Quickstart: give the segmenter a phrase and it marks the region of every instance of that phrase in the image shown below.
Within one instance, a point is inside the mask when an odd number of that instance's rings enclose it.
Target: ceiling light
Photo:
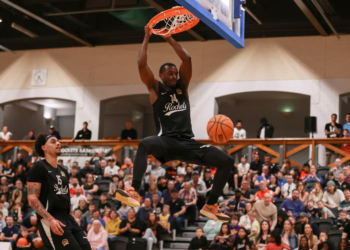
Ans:
[[[29,36],[33,38],[36,37],[37,37],[39,36],[34,33],[15,23],[12,23],[11,27]]]
[[[0,17],[0,22],[1,24],[2,20]]]

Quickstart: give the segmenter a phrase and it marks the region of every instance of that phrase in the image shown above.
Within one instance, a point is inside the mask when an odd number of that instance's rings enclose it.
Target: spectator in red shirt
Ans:
[[[271,202],[273,202],[273,191],[268,189],[267,188],[267,183],[265,181],[261,181],[259,184],[260,190],[256,193],[255,198],[256,201],[263,199],[265,194],[267,193],[271,194]]]
[[[185,182],[184,187],[179,193],[179,198],[183,200],[184,200],[186,207],[186,214],[189,215],[190,221],[189,219],[189,224],[192,225],[193,225],[196,217],[196,205],[198,198],[195,189],[191,188],[191,186],[190,182]]]
[[[307,163],[303,165],[303,168],[300,173],[299,180],[303,180],[304,178],[310,174],[310,165]]]

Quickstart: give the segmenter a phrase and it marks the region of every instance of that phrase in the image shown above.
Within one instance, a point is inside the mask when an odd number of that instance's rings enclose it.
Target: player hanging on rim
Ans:
[[[142,179],[147,167],[147,156],[152,155],[163,163],[173,160],[178,160],[201,165],[218,167],[213,183],[213,187],[207,202],[200,212],[202,214],[215,220],[226,222],[230,220],[229,216],[222,214],[217,204],[217,201],[226,183],[234,163],[233,159],[226,153],[212,146],[203,144],[192,139],[194,136],[192,129],[190,114],[190,106],[188,92],[188,88],[192,74],[192,67],[191,58],[187,51],[170,36],[164,36],[164,38],[173,48],[182,61],[179,72],[174,64],[170,63],[163,64],[160,68],[159,72],[159,76],[162,82],[157,81],[147,64],[147,50],[151,32],[147,25],[145,28],[145,37],[139,54],[138,65],[140,76],[142,81],[147,87],[150,94],[150,101],[153,107],[154,115],[158,136],[152,136],[142,139],[139,144],[134,165],[134,172],[132,186],[131,190],[123,191],[118,189],[116,195],[117,199],[131,206],[136,207],[140,206],[140,197],[137,192],[140,188]]]
[[[35,144],[35,150],[38,155],[46,158],[35,163],[30,171],[27,184],[29,205],[36,211],[38,219],[38,228],[45,247],[51,250],[91,250],[91,247],[84,232],[77,223],[71,213],[71,209],[69,189],[69,174],[63,167],[57,164],[57,158],[61,153],[61,146],[56,136],[40,134],[37,138]]]

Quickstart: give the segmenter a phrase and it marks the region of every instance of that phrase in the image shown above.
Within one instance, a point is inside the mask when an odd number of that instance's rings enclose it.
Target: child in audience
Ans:
[[[265,250],[281,250],[283,249],[290,250],[289,246],[284,245],[282,242],[280,232],[279,230],[274,230],[271,234],[270,240],[266,247],[265,246]]]
[[[277,174],[277,182],[281,189],[283,185],[287,183],[285,178],[284,177],[283,173],[281,172],[283,171],[279,171]]]
[[[324,249],[323,246],[326,241],[327,243],[328,237],[328,233],[324,231],[321,231],[320,234],[319,239],[316,244],[318,247],[318,249]]]
[[[337,224],[338,229],[340,230],[344,230],[345,226],[349,223],[350,220],[348,219],[347,218],[347,213],[345,211],[341,211],[339,215],[339,217],[336,222]]]
[[[117,212],[118,213],[121,220],[123,220],[127,219],[127,214],[130,208],[129,206],[126,205],[128,204],[122,203],[122,205]]]
[[[313,201],[312,199],[308,201],[307,206],[305,209],[305,212],[310,216],[311,216],[312,219],[318,219],[319,217],[319,209],[314,208],[314,199]]]
[[[188,250],[197,250],[201,249],[203,250],[207,249],[208,246],[207,239],[204,235],[203,237],[203,229],[199,227],[196,230],[196,237],[193,238],[190,243]]]
[[[33,249],[32,248],[32,240],[30,236],[28,235],[28,231],[26,227],[21,226],[21,232],[18,236],[16,240],[16,245],[18,249],[29,250]],[[29,242],[27,243],[29,244],[25,245],[18,244],[18,242],[20,238],[24,238]]]
[[[241,227],[238,224],[238,217],[235,215],[233,215],[231,219],[230,230],[231,234],[235,234],[233,235],[237,236],[238,230]]]
[[[233,250],[249,250],[249,240],[247,236],[246,230],[242,227],[238,229],[238,236],[236,236],[236,237],[233,244]]]
[[[324,205],[324,201],[322,200],[318,201],[317,203],[319,210],[319,215],[321,219],[334,218],[335,218],[335,217],[331,210],[325,206]]]
[[[260,232],[260,225],[258,221],[256,220],[256,216],[254,212],[249,212],[248,215],[251,222],[251,233],[248,235],[248,239],[249,237],[250,241],[254,241],[256,237]]]
[[[163,208],[162,213],[157,216],[158,220],[158,222],[162,227],[163,228],[162,231],[163,233],[167,233],[171,234],[170,225],[171,227],[171,222],[172,218],[170,214],[170,209],[169,205],[164,205]],[[198,228],[196,231],[196,234],[198,237],[197,233]],[[203,230],[202,233],[203,235]]]

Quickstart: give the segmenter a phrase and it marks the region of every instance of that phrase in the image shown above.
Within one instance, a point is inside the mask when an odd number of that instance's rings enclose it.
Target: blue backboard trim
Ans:
[[[178,3],[187,9],[193,14],[197,17],[203,22],[215,31],[225,39],[237,48],[244,48],[244,43],[245,15],[245,11],[241,9],[241,19],[240,36],[239,36],[219,20],[214,19],[212,14],[200,4],[194,0],[174,0]]]

